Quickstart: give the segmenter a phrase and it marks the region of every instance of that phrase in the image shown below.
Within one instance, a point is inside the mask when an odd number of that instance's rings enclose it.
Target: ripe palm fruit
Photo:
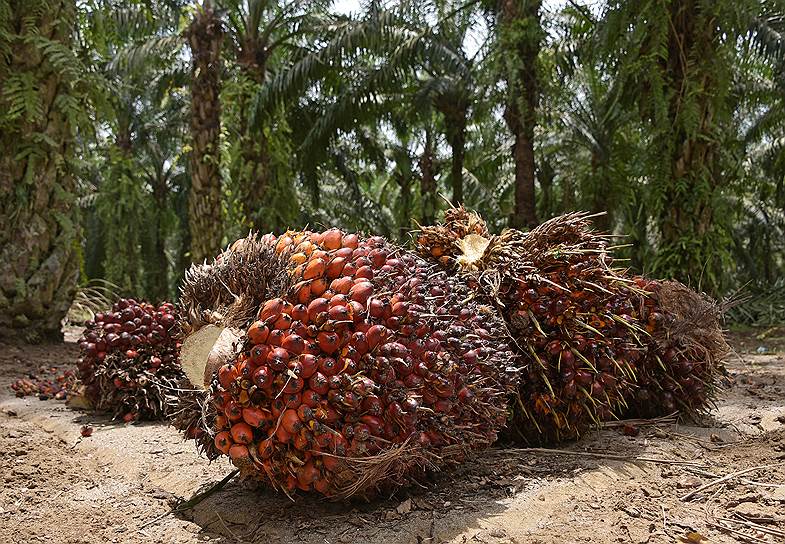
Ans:
[[[430,245],[418,247],[421,254],[432,255],[432,248],[441,244],[435,238],[443,237],[442,247],[453,248],[447,266],[462,273],[477,291],[494,302],[506,320],[516,341],[524,370],[512,411],[511,435],[527,442],[549,441],[576,437],[594,423],[642,412],[646,398],[654,397],[645,407],[651,413],[671,412],[674,386],[670,385],[655,398],[652,384],[673,373],[675,369],[651,364],[667,359],[676,361],[677,357],[665,357],[676,322],[686,322],[684,318],[663,319],[658,341],[653,337],[648,322],[647,306],[657,308],[660,302],[623,271],[613,268],[607,238],[592,231],[589,216],[577,212],[553,219],[526,233],[510,229],[497,236],[466,235],[456,242],[454,233],[444,237],[442,226],[424,227],[417,241],[428,240]],[[686,372],[699,373],[711,382],[716,376],[724,342],[716,319],[703,319],[707,332],[703,337],[691,336],[691,349],[677,351],[690,362],[679,366]],[[691,386],[695,380],[690,376],[683,381],[682,407],[695,408],[705,405],[710,387]],[[691,300],[686,289],[670,298],[680,301]]]
[[[506,401],[517,381],[517,370],[509,364],[512,354],[505,339],[504,324],[493,310],[472,300],[470,291],[457,279],[379,237],[362,238],[333,229],[321,233],[289,232],[272,241],[279,255],[289,256],[286,270],[291,288],[263,302],[239,343],[237,354],[213,374],[209,384],[205,435],[212,439],[199,442],[211,459],[228,452],[245,476],[255,477],[287,493],[312,490],[333,498],[346,498],[404,485],[430,471],[460,462],[468,452],[491,445],[506,420]],[[247,448],[248,456],[232,456],[230,449],[239,443]],[[329,288],[315,292],[311,285],[330,278]]]
[[[129,299],[119,299],[109,312],[96,314],[94,319],[89,321],[79,344],[81,352],[77,365],[79,383],[75,388],[94,409],[111,412],[117,418],[122,418],[126,421],[167,419],[176,403],[175,392],[184,376],[178,360],[179,343],[176,339],[178,313],[173,304],[166,302],[158,306]]]

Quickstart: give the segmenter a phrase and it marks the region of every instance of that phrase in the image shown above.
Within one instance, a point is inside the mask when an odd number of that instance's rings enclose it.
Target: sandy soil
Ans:
[[[68,363],[75,359],[76,349],[72,343],[46,346],[0,346],[0,473],[5,481],[0,494],[0,542],[175,542],[417,543],[718,542],[785,542],[785,363],[782,331],[769,331],[759,339],[748,333],[735,339],[739,356],[729,362],[731,386],[723,393],[712,416],[698,423],[642,425],[638,436],[625,436],[617,426],[599,430],[559,452],[494,449],[454,473],[438,475],[426,489],[409,490],[373,503],[336,504],[305,496],[292,503],[289,498],[233,481],[191,509],[166,516],[174,503],[210,486],[232,471],[228,462],[207,463],[173,429],[159,424],[124,425],[69,409],[62,402],[15,398],[7,384],[39,366]],[[81,438],[80,429],[85,424],[95,428],[91,437]],[[717,479],[744,470],[750,471],[723,481]]]

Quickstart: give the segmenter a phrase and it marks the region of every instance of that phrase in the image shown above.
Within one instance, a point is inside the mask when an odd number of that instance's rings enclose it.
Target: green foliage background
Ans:
[[[744,291],[754,299],[733,315],[739,320],[764,323],[784,317],[772,309],[784,298],[781,279],[785,266],[785,7],[782,1],[677,0],[582,2],[427,1],[363,2],[356,14],[337,13],[330,2],[239,0],[81,0],[75,4],[73,49],[41,42],[36,44],[67,77],[75,91],[58,103],[73,125],[81,127],[77,169],[83,245],[82,281],[104,277],[132,296],[172,299],[189,257],[187,202],[190,181],[189,52],[183,33],[196,10],[213,3],[225,33],[220,97],[223,242],[228,243],[252,229],[270,231],[327,225],[381,234],[405,242],[417,222],[429,222],[459,194],[463,203],[478,210],[496,232],[514,222],[516,186],[511,134],[504,119],[505,104],[522,98],[517,79],[525,48],[536,48],[535,73],[539,90],[534,131],[536,213],[540,221],[577,208],[608,213],[597,220],[598,228],[627,236],[623,255],[637,272],[676,278],[721,297]],[[41,116],[34,73],[19,72],[4,79],[0,130]],[[0,0],[0,57],[8,56],[8,14],[17,2]],[[46,155],[54,144],[43,134],[31,139],[28,153]],[[521,15],[510,23],[504,16],[513,4]]]

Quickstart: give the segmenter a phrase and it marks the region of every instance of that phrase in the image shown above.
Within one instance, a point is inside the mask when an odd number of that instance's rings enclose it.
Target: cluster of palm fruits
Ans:
[[[175,339],[178,323],[178,313],[173,304],[166,302],[158,306],[129,299],[119,299],[107,313],[98,313],[86,323],[86,328],[79,342],[80,354],[77,364],[79,382],[78,391],[96,410],[112,412],[115,417],[121,417],[126,421],[157,419],[166,419],[176,402],[178,383],[184,377],[178,361],[179,341]]]
[[[208,390],[212,411],[206,432],[213,439],[207,455],[228,454],[243,474],[256,477],[285,492],[314,490],[335,499],[369,494],[386,487],[403,485],[431,470],[460,461],[468,451],[492,444],[506,420],[507,399],[518,380],[503,321],[493,309],[478,303],[459,279],[378,237],[366,238],[332,229],[325,232],[289,232],[277,238],[266,237],[277,253],[286,257],[291,286],[287,292],[264,302],[238,345],[237,355],[215,373]]]
[[[712,300],[675,281],[658,281],[636,276],[635,284],[647,294],[638,300],[639,316],[646,331],[647,349],[639,370],[634,393],[629,399],[626,414],[632,417],[653,417],[677,411],[694,414],[705,410],[712,401],[723,373],[721,362],[729,353],[729,347],[718,325],[722,318],[722,308]]]
[[[41,400],[55,399],[58,400],[65,400],[75,378],[72,370],[68,369],[61,372],[58,367],[40,367],[38,373],[30,373],[27,377],[18,379],[11,384],[11,388],[17,397],[36,396]]]
[[[667,282],[668,289],[662,290],[663,284],[636,279],[613,267],[608,238],[592,231],[589,215],[577,213],[555,218],[526,233],[510,229],[497,236],[479,230],[462,237],[468,224],[478,224],[474,215],[460,207],[450,211],[452,228],[445,230],[445,225],[423,227],[417,242],[419,252],[461,273],[472,287],[495,303],[514,336],[524,371],[511,410],[510,436],[530,442],[549,441],[575,437],[595,423],[619,417],[668,414],[679,408],[694,411],[705,406],[712,393],[718,366],[725,346],[718,323],[719,314],[708,312],[702,321],[708,334],[698,339],[688,317],[663,304],[669,298],[691,307],[700,296],[685,287],[672,297],[674,282]],[[716,305],[705,300],[705,308],[716,309]],[[678,328],[684,329],[678,340],[674,335]]]

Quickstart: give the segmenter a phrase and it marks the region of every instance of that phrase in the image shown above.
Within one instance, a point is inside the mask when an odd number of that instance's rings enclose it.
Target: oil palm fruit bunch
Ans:
[[[636,276],[636,285],[647,294],[637,301],[638,313],[647,333],[648,344],[645,357],[640,366],[634,393],[628,400],[629,407],[624,417],[657,417],[678,411],[689,414],[697,414],[706,410],[711,404],[724,375],[723,360],[731,353],[720,326],[723,315],[723,307],[704,294],[698,293],[676,281],[658,281]]]
[[[449,259],[440,262],[463,275],[469,284],[498,307],[513,334],[524,369],[516,397],[512,401],[510,436],[529,442],[556,441],[577,436],[595,423],[641,413],[671,414],[676,401],[668,403],[675,389],[683,393],[679,406],[692,410],[705,405],[713,389],[714,375],[723,354],[716,336],[722,337],[715,313],[703,320],[714,341],[687,335],[690,348],[683,347],[685,338],[674,342],[675,329],[687,326],[687,317],[662,304],[664,298],[645,289],[659,284],[637,280],[613,266],[610,238],[592,231],[589,214],[571,213],[546,222],[526,234],[509,228],[496,237],[472,233],[460,238],[442,235],[444,226],[423,227],[416,241],[421,254],[433,257],[435,248]],[[702,384],[681,390],[664,378],[675,373],[677,359],[683,372],[675,382]],[[674,293],[676,300],[685,301],[686,293]],[[654,329],[649,320],[653,314],[659,315]],[[691,298],[699,297],[685,287]]]
[[[506,340],[504,323],[492,309],[471,300],[469,289],[455,277],[378,237],[366,238],[334,229],[323,232],[288,232],[276,239],[266,239],[281,258],[290,288],[262,303],[252,321],[230,342],[233,347],[221,366],[211,372],[216,346],[211,347],[205,374],[208,399],[198,419],[205,433],[196,437],[209,457],[228,455],[245,476],[252,476],[290,495],[294,490],[315,491],[332,498],[362,496],[408,484],[427,473],[461,461],[467,453],[492,444],[506,419],[507,398],[517,383],[517,369],[510,365],[513,356]]]
[[[119,299],[108,312],[96,314],[94,318],[86,323],[86,328],[79,342],[80,356],[77,362],[78,383],[77,392],[93,409],[110,412],[126,421],[167,419],[176,403],[178,386],[184,376],[178,360],[179,342],[176,338],[178,314],[173,304],[166,302],[157,306],[132,299]]]

